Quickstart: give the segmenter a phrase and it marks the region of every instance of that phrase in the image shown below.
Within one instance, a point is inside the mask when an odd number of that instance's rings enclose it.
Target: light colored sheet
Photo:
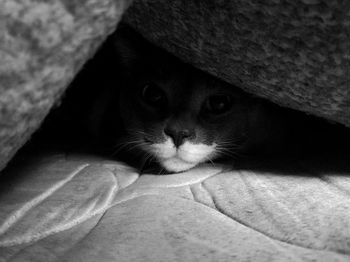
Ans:
[[[82,155],[68,156],[61,154],[17,158],[15,165],[0,177],[0,261],[174,261],[350,261],[350,178],[346,166],[336,163],[291,161],[279,164],[287,166],[278,170],[255,168],[260,171],[249,171],[245,169],[230,171],[224,166],[204,165],[182,174],[158,176],[148,174],[140,176],[132,169],[121,163]]]

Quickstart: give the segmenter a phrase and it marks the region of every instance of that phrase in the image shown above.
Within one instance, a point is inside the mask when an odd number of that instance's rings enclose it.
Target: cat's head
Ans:
[[[178,60],[169,54],[153,46],[133,34],[131,38],[120,33],[116,40],[117,52],[124,75],[120,98],[120,110],[127,136],[124,140],[127,147],[142,151],[144,156],[155,160],[169,172],[180,172],[191,168],[200,163],[210,161],[223,156],[233,156],[250,143],[248,138],[250,130],[260,123],[258,103],[254,107],[254,99],[237,88],[219,80]]]

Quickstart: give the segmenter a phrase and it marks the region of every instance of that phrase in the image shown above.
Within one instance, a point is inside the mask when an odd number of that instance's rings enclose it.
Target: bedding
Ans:
[[[27,142],[30,137],[40,126],[43,120],[53,106],[57,106],[60,102],[62,95],[70,82],[84,64],[113,30],[120,19],[122,14],[129,4],[129,0],[95,0],[75,1],[67,0],[31,1],[1,0],[0,5],[0,171],[17,151]]]
[[[311,0],[285,1],[257,1],[253,0],[213,1],[208,0],[198,1],[177,0],[170,3],[159,0],[146,1],[136,0],[123,18],[150,41],[166,49],[183,60],[249,92],[268,99],[278,104],[320,116],[350,126],[350,69],[349,65],[350,23],[350,5],[345,1],[341,2],[334,0],[327,1]]]
[[[99,158],[95,156],[57,153],[18,157],[0,178],[0,261],[135,261],[328,261],[350,261],[349,231],[350,211],[349,193],[350,189],[349,158],[339,159],[328,156],[324,159],[279,160],[280,168],[263,161],[233,170],[224,165],[202,165],[184,173],[160,176],[149,174],[140,175],[136,171],[122,163]]]

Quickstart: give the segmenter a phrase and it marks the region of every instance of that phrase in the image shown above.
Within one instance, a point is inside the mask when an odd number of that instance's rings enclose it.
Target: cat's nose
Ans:
[[[184,143],[186,139],[194,138],[195,134],[194,130],[186,129],[179,129],[171,127],[166,127],[163,132],[173,140],[175,146],[178,147]]]

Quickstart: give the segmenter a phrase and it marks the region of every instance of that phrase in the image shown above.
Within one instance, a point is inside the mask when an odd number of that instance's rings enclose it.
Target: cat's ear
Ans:
[[[117,30],[114,37],[113,42],[114,51],[118,61],[121,67],[127,70],[131,70],[137,66],[143,59],[143,52],[145,41],[142,37],[137,34],[134,30],[129,27],[125,25],[120,25]]]

